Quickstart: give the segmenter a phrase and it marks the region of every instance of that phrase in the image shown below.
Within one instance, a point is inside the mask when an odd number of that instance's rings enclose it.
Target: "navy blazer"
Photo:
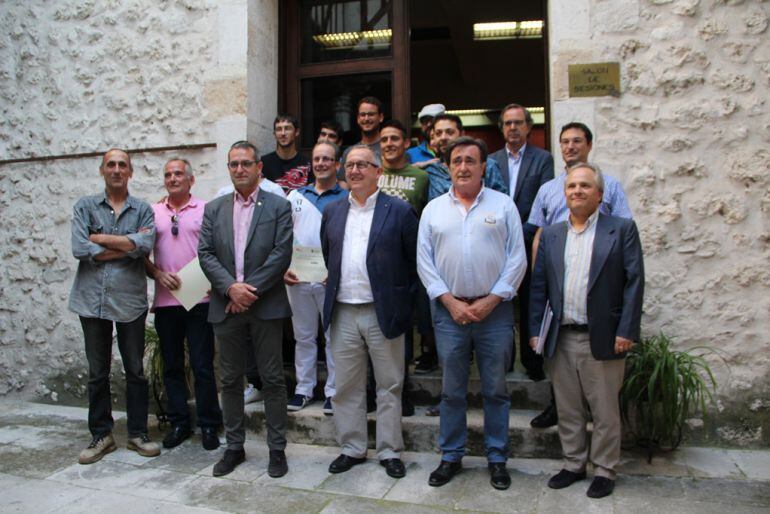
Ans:
[[[600,214],[598,217],[589,274],[587,294],[587,311],[591,351],[594,358],[601,360],[622,359],[626,353],[616,354],[614,348],[616,335],[639,342],[644,283],[643,255],[637,228],[633,220]],[[546,300],[550,301],[553,317],[543,354],[550,359],[555,352],[562,315],[565,265],[564,257],[567,234],[567,221],[544,228],[540,240],[530,291],[530,333],[534,336],[538,335],[545,308]]]
[[[391,339],[399,336],[411,328],[412,320],[413,299],[417,284],[416,255],[418,219],[414,210],[408,203],[380,192],[376,201],[367,249],[366,262],[379,326],[385,337]],[[323,314],[324,329],[329,328],[340,282],[342,247],[350,204],[348,199],[342,199],[329,204],[323,211],[321,230],[322,249],[328,272]]]
[[[554,163],[552,155],[547,151],[528,143],[525,149],[520,166],[515,189],[511,195],[517,207],[527,240],[531,239],[537,228],[527,224],[530,212],[539,188],[545,183],[554,178]],[[506,186],[510,186],[510,175],[507,152],[505,146],[500,150],[489,155],[489,159],[495,160],[499,167]]]

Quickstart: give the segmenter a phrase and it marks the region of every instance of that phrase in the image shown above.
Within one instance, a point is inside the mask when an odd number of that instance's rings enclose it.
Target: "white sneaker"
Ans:
[[[244,404],[254,403],[263,400],[263,395],[261,391],[253,386],[252,384],[248,384],[244,391]]]

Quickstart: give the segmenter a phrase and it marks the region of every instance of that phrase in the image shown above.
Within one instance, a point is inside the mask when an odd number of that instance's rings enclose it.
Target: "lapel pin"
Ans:
[[[262,202],[257,202],[257,205],[260,206],[262,205]]]

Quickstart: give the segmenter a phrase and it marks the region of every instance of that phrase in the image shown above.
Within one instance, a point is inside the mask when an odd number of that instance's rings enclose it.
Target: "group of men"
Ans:
[[[161,341],[171,429],[162,444],[173,448],[192,435],[184,377],[184,339],[188,341],[202,445],[209,450],[219,447],[218,428],[224,424],[227,448],[212,472],[216,477],[229,473],[244,460],[244,377],[259,384],[265,403],[270,477],[281,477],[289,470],[285,454],[287,411],[300,410],[314,400],[320,317],[326,344],[325,414],[332,414],[341,451],[328,470],[340,474],[367,460],[367,373],[373,374],[376,403],[376,455],[389,477],[405,477],[401,418],[409,406],[405,401],[415,316],[422,349],[416,373],[442,368],[439,441],[442,459],[429,478],[430,486],[443,486],[461,471],[467,436],[466,395],[473,354],[479,368],[484,414],[484,443],[492,487],[507,490],[511,479],[507,470],[510,397],[504,379],[513,366],[516,317],[513,300],[517,295],[521,362],[532,380],[543,380],[545,355],[556,401],[532,422],[539,427],[557,424],[565,456],[565,468],[548,482],[555,489],[585,478],[589,459],[596,474],[587,494],[593,498],[612,494],[620,447],[619,393],[625,355],[638,340],[644,279],[641,246],[621,185],[588,162],[592,133],[583,123],[565,124],[559,137],[566,170],[555,178],[551,154],[527,143],[534,121],[525,107],[509,103],[499,114],[505,147],[489,156],[484,142],[465,135],[461,119],[437,104],[424,107],[419,116],[425,140],[411,150],[408,130],[397,120],[384,121],[383,105],[373,96],[361,99],[356,116],[363,140],[341,152],[341,127],[335,122],[324,123],[308,162],[296,148],[299,125],[293,117],[281,114],[275,121],[276,152],[261,157],[256,147],[245,140],[231,145],[227,163],[233,188],[207,204],[189,193],[195,179],[188,161],[174,157],[163,167],[167,198],[152,207],[127,193],[132,170],[129,154],[116,148],[106,152],[100,165],[106,192],[81,199],[75,206],[72,229],[73,254],[80,261],[71,297],[70,308],[81,317],[89,366],[89,426],[93,442],[80,454],[80,463],[93,463],[113,449],[109,376],[113,321],[127,378],[128,448],[150,457],[161,451],[147,436],[147,380],[143,377],[144,325],[147,312],[145,273],[156,281],[155,324]],[[177,272],[196,257],[211,286],[210,294],[188,312],[171,294],[182,285]],[[291,265],[294,246],[321,250],[328,276],[321,282],[302,281]],[[282,368],[282,320],[292,317],[297,385],[293,395],[287,395]],[[220,411],[213,368],[215,338],[219,357]],[[594,419],[592,436],[585,431],[588,419]],[[553,318],[549,327],[540,327],[545,316]]]

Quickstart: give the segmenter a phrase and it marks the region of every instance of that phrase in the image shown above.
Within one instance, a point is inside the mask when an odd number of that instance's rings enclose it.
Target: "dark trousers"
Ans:
[[[188,312],[181,306],[162,307],[155,310],[155,325],[158,335],[164,363],[164,379],[168,400],[168,412],[171,423],[175,426],[190,426],[190,415],[187,403],[188,395],[185,373],[185,339],[187,339],[190,365],[193,371],[197,418],[197,424],[201,427],[219,427],[222,423],[222,416],[218,401],[213,362],[215,350],[213,329],[207,321],[209,303],[200,303]]]
[[[527,263],[526,272],[517,292],[519,315],[519,339],[521,359],[522,364],[530,375],[543,375],[543,357],[539,355],[530,347],[529,342],[530,337],[528,321],[529,315],[529,306],[533,235],[525,232],[525,244]],[[513,369],[516,356],[515,348],[513,349],[510,369]]]
[[[282,349],[282,320],[260,320],[247,313],[228,315],[224,321],[214,324],[214,331],[219,347],[219,361],[223,419],[226,432],[227,448],[231,450],[241,450],[245,440],[243,378],[248,365],[246,359],[248,345],[252,347],[263,386],[264,405],[267,428],[267,442],[270,449],[283,450],[286,445],[287,413],[287,395],[283,372]]]
[[[148,382],[143,373],[144,342],[146,311],[132,322],[114,322],[106,319],[80,317],[85,343],[85,351],[89,367],[88,390],[89,407],[88,422],[90,431],[93,437],[105,436],[112,432],[114,422],[111,409],[112,403],[109,378],[112,358],[113,322],[117,331],[118,345],[126,377],[126,400],[127,424],[129,437],[135,437],[147,432],[148,400]]]

